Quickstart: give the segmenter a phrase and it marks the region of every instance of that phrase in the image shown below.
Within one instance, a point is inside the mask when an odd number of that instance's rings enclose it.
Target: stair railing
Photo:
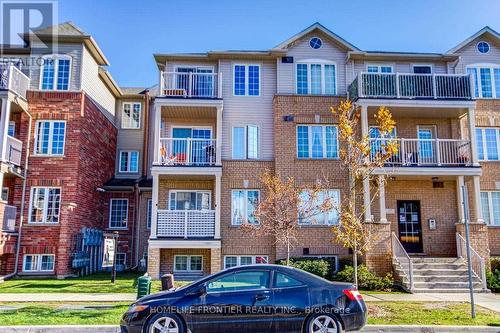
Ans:
[[[472,273],[481,281],[483,290],[486,290],[487,288],[486,274],[485,261],[475,250],[471,245],[470,247]],[[466,255],[467,256],[466,240],[458,233],[456,233],[457,255],[467,261]]]
[[[413,264],[412,260],[402,245],[395,233],[393,231],[392,236],[392,251],[393,257],[399,264],[404,273],[407,277],[409,281],[409,291],[412,291],[414,289],[413,268]]]

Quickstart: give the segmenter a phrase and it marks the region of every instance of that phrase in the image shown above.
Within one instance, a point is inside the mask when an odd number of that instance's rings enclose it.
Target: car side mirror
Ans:
[[[193,296],[201,296],[205,294],[206,292],[206,288],[204,285],[194,289],[188,293],[188,295]]]

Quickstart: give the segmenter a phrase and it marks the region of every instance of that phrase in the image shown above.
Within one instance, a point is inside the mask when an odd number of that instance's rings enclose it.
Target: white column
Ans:
[[[471,154],[472,162],[474,166],[479,166],[478,156],[477,149],[476,130],[475,119],[475,109],[473,108],[469,108],[467,113],[467,117],[469,136],[470,141],[471,145]]]
[[[4,98],[0,101],[2,102],[0,120],[0,161],[6,161],[7,147],[7,140],[8,128],[10,117],[10,103],[8,98]]]
[[[380,222],[382,223],[386,223],[387,221],[386,212],[385,191],[385,181],[383,176],[379,174],[378,178],[379,194],[379,200],[380,218]]]
[[[361,132],[362,136],[366,136],[368,135],[369,127],[368,123],[367,106],[363,105],[361,105]]]
[[[364,179],[363,180],[363,196],[364,210],[365,222],[372,222],[371,205],[371,204],[370,181],[368,177]]]
[[[463,193],[462,189],[464,185],[464,176],[458,176],[456,181],[457,189],[456,188],[457,193],[457,197],[458,215],[458,222],[461,223],[465,223],[465,215],[463,203],[464,202]]]
[[[481,204],[480,187],[480,177],[478,176],[473,176],[473,197],[474,205],[476,220],[477,223],[484,223]]]
[[[4,173],[2,172],[0,172],[0,194],[1,192],[1,191],[3,187]],[[3,201],[1,197],[0,198],[0,202],[2,202]]]
[[[214,238],[216,239],[220,239],[221,234],[220,230],[221,220],[220,222],[221,212],[221,176],[222,175],[218,174],[215,179],[215,227]]]
[[[156,239],[157,235],[157,220],[159,189],[159,177],[157,173],[153,173],[152,176],[152,197],[151,218],[151,228],[150,239]]]
[[[217,165],[221,165],[221,157],[222,137],[222,118],[223,110],[222,106],[218,107],[217,108],[216,131],[216,163]]]
[[[160,134],[161,128],[161,106],[156,105],[154,109],[155,110],[154,129],[154,137],[153,135],[154,140],[153,147],[154,147],[153,156],[153,164],[155,165],[159,164],[160,160],[159,158],[160,154],[160,140],[161,132]]]

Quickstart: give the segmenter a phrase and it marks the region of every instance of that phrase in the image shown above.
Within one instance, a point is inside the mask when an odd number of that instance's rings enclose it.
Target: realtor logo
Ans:
[[[41,53],[46,53],[54,49],[56,42],[56,36],[55,31],[44,31],[43,29],[57,24],[57,1],[45,0],[30,0],[26,1],[20,0],[0,0],[0,54],[8,48],[26,48],[28,45],[22,36],[36,31],[42,31],[44,37],[32,36],[30,44],[31,49],[37,51],[44,51]]]

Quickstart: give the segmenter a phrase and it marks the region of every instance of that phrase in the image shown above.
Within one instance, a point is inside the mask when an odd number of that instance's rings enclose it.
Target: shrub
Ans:
[[[500,257],[493,257],[490,259],[491,271],[494,272],[496,270],[500,270]]]
[[[331,269],[331,265],[329,261],[321,259],[290,259],[290,266],[300,269],[321,277],[326,278],[330,276]],[[282,260],[277,263],[281,265],[286,265],[286,260]]]
[[[491,258],[490,261],[491,267],[491,271],[487,271],[486,275],[487,285],[488,289],[489,289],[493,292],[500,292],[500,257],[495,257],[497,258]]]
[[[393,284],[393,278],[391,273],[389,273],[384,277],[378,277],[373,273],[369,271],[365,265],[358,265],[358,288],[365,290],[387,290],[392,288]],[[335,276],[335,280],[340,281],[350,282],[354,282],[353,275],[354,277],[354,268],[350,265],[346,265],[344,269],[338,272]]]

